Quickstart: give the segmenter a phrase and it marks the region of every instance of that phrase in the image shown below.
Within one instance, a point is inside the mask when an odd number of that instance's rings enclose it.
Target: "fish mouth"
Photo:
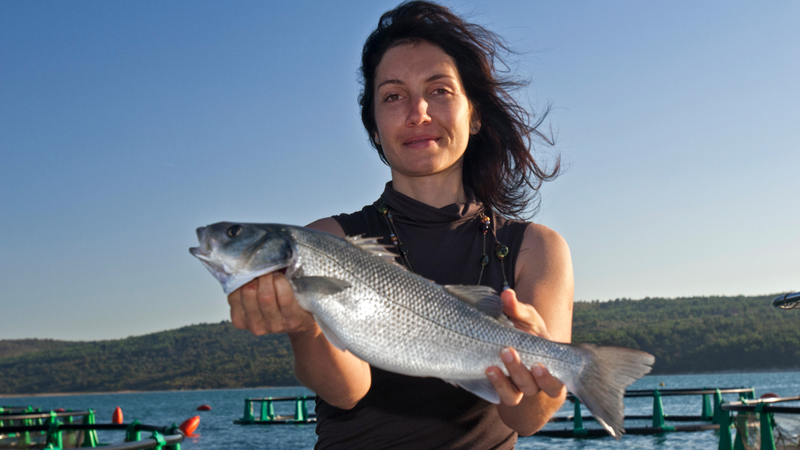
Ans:
[[[198,258],[201,262],[212,274],[219,282],[224,283],[231,275],[227,273],[223,265],[219,264],[218,262],[211,258],[210,252],[205,248],[199,246],[190,248],[189,250],[192,255]]]
[[[266,267],[259,270],[245,273],[238,273],[230,268],[222,261],[214,257],[213,250],[209,248],[207,241],[202,245],[190,248],[189,251],[193,256],[197,257],[200,261],[222,286],[224,293],[228,295],[258,277],[275,272],[286,274],[290,264],[284,263]],[[200,233],[200,229],[198,229],[198,236]]]

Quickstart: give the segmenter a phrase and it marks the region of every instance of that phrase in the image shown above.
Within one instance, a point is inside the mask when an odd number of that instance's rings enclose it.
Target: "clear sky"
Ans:
[[[88,340],[118,338],[229,318],[226,300],[218,283],[187,250],[196,244],[195,227],[223,220],[304,224],[318,218],[356,210],[376,199],[390,175],[369,146],[359,120],[357,71],[363,40],[394,1],[307,2],[99,1],[65,2],[0,2],[0,339],[37,338]],[[446,5],[504,36],[519,54],[511,58],[513,71],[532,83],[519,97],[538,112],[551,105],[549,120],[558,141],[554,149],[541,148],[544,159],[560,153],[566,168],[561,177],[541,188],[541,211],[533,218],[563,234],[573,253],[577,301],[622,297],[763,294],[800,290],[800,33],[800,2],[686,1],[657,2],[491,1],[448,0]]]

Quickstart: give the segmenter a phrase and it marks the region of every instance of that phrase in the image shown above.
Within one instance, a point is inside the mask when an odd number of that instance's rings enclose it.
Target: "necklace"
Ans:
[[[509,252],[508,247],[501,243],[498,239],[490,217],[482,211],[476,215],[479,219],[479,229],[483,238],[483,254],[479,261],[481,267],[479,276],[476,284],[480,284],[484,270],[489,263],[490,259],[486,251],[486,235],[491,231],[493,237],[495,242],[495,256],[500,262],[501,270],[503,277],[503,290],[509,289],[509,285],[505,274],[504,261]],[[400,257],[402,263],[410,272],[414,272],[408,258],[409,249],[402,241],[399,236],[391,211],[383,199],[376,210],[384,217],[390,232],[390,240]]]

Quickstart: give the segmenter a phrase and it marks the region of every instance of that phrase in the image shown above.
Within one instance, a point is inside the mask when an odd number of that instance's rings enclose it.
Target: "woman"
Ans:
[[[385,14],[365,44],[362,59],[362,119],[375,148],[391,169],[392,179],[378,201],[358,212],[315,221],[309,227],[342,237],[359,234],[383,236],[386,243],[394,243],[408,269],[442,284],[484,284],[501,291],[505,312],[521,330],[556,341],[569,342],[571,337],[573,278],[568,246],[557,233],[541,225],[506,219],[503,215],[515,217],[524,210],[540,182],[556,175],[540,170],[530,155],[529,135],[537,131],[525,122],[527,115],[505,91],[512,84],[498,80],[493,69],[499,41],[492,33],[464,21],[442,6],[424,2],[409,2]],[[526,436],[538,430],[563,403],[567,390],[541,366],[523,367],[514,348],[500,353],[509,377],[497,367],[486,368],[486,375],[500,395],[501,404],[496,406],[438,379],[407,377],[382,371],[330,345],[309,313],[299,308],[287,280],[280,274],[267,274],[229,295],[233,325],[258,334],[287,332],[294,350],[296,378],[318,394],[317,417],[318,448],[513,448],[518,433]]]

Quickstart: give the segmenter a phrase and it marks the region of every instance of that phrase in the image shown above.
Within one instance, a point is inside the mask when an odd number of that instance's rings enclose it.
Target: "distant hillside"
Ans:
[[[20,340],[0,340],[0,358],[18,356],[30,353],[48,350],[55,350],[79,345],[82,343],[76,342],[64,341],[60,341],[49,339],[22,339]]]
[[[780,310],[771,306],[771,302],[778,294],[755,297],[700,297],[669,299],[651,298],[640,300],[621,299],[605,302],[575,302],[573,328],[573,341],[622,346],[639,349],[652,353],[656,358],[653,373],[693,373],[697,372],[800,369],[800,310]]]
[[[119,340],[87,342],[72,342],[45,340],[0,340],[0,395],[7,394],[133,390],[198,389],[299,385],[292,372],[293,359],[287,337],[283,335],[256,337],[245,331],[237,330],[228,321],[216,324],[204,324]],[[572,340],[642,349],[656,355],[655,373],[683,373],[740,370],[800,369],[800,310],[788,311],[777,310],[770,306],[773,295],[757,297],[701,297],[672,299],[648,298],[641,300],[623,299],[605,302],[575,302]]]
[[[194,325],[178,329],[118,340],[67,343],[56,341],[39,341],[40,347],[35,344],[15,345],[21,341],[0,341],[0,348],[17,348],[17,356],[0,357],[0,372],[2,379],[0,394],[137,390],[199,389],[291,385],[299,385],[293,374],[293,359],[287,337],[283,335],[256,337],[245,331],[237,330],[228,321],[217,324]],[[21,348],[29,348],[29,353],[19,354]]]

